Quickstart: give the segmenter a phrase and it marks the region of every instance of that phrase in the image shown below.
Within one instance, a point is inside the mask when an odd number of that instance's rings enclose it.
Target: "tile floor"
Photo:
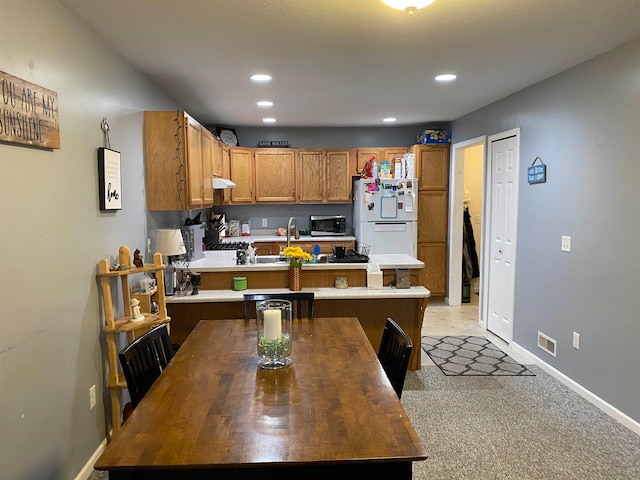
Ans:
[[[449,335],[471,335],[484,336],[515,360],[522,364],[532,364],[530,360],[513,351],[506,342],[489,331],[479,327],[478,294],[471,293],[471,302],[455,308],[442,302],[429,302],[426,309],[423,322],[422,335],[444,336]],[[423,350],[421,357],[421,365],[435,365]]]

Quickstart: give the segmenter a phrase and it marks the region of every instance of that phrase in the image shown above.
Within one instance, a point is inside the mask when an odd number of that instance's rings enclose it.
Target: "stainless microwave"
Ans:
[[[310,218],[310,236],[342,236],[346,235],[346,216],[316,216],[312,215]]]

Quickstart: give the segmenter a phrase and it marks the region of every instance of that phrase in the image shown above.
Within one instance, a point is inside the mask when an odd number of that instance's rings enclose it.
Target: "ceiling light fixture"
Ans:
[[[264,100],[263,101],[259,101],[257,102],[257,106],[266,108],[267,107],[271,107],[274,105],[273,102]]]
[[[393,117],[388,117],[383,119],[383,122],[387,123],[391,123],[397,121],[397,118]]]
[[[250,76],[250,78],[253,82],[262,83],[271,81],[272,77],[270,75],[264,74],[255,74]]]
[[[411,16],[418,9],[424,8],[434,2],[436,0],[382,0],[383,3],[394,9],[406,11]]]
[[[275,123],[276,121],[276,119],[271,117],[266,117],[268,118],[263,118],[263,122],[266,123]]]
[[[458,76],[454,74],[442,74],[435,77],[435,80],[439,82],[449,82],[455,80]]]

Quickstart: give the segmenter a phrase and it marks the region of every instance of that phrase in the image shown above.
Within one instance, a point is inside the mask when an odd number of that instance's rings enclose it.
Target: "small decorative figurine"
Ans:
[[[134,254],[134,258],[133,262],[136,267],[142,267],[143,265],[143,259],[140,253],[140,251],[139,249],[135,249]]]
[[[130,321],[140,321],[144,320],[144,316],[142,314],[140,310],[139,303],[140,303],[138,299],[133,297],[130,301],[132,320]]]
[[[199,273],[194,273],[192,272],[190,276],[191,283],[192,287],[192,291],[191,295],[198,295],[198,287],[201,283],[201,274]]]

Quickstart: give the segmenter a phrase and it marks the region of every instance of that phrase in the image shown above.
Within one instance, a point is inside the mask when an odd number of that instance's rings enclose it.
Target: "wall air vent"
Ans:
[[[539,347],[551,355],[556,357],[556,350],[557,342],[546,335],[538,331],[538,347]]]

